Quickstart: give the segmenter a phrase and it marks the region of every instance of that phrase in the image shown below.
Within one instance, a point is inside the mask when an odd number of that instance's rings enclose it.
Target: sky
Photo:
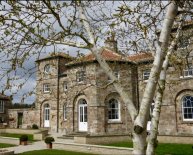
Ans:
[[[35,72],[29,76],[28,73],[23,72],[21,69],[17,69],[16,73],[14,72],[10,74],[11,78],[15,78],[18,77],[18,79],[14,81],[12,81],[12,86],[11,91],[5,91],[6,96],[7,95],[13,95],[13,103],[22,103],[20,102],[31,104],[36,101],[35,100],[35,94],[28,96],[23,100],[22,99],[23,96],[28,92],[35,89],[36,85],[36,79],[35,70],[36,72],[35,64],[35,60],[39,59],[37,54],[36,55],[30,56],[26,62],[25,61],[24,65],[27,70],[31,68],[33,68],[30,73]],[[79,51],[85,54],[89,51],[86,52],[83,50],[76,48],[68,46],[60,45],[56,45],[56,48],[53,48],[53,43],[52,46],[49,46],[43,49],[43,51],[40,55],[39,58],[42,58],[46,56],[55,50],[55,52],[62,52],[69,53],[70,55],[75,57],[77,55],[77,51]],[[114,11],[116,10],[115,8],[120,5],[120,2],[116,2],[107,1],[109,2],[105,2],[105,5],[110,8]],[[103,13],[107,15],[107,17],[110,17],[106,14],[108,14],[108,8],[107,10],[103,9],[102,5],[100,6],[97,5],[93,8],[102,9]],[[5,68],[7,65],[10,66],[10,64],[4,63],[1,61],[1,65],[0,72],[1,76],[3,73],[3,69],[1,68]],[[99,42],[99,46],[103,46],[104,45],[104,41],[106,36],[100,35],[99,38],[103,41]],[[6,77],[2,79],[0,84],[1,88],[2,89],[4,85],[5,86],[7,81]],[[109,32],[109,27],[108,27],[103,26],[101,30],[101,33],[105,34],[108,30]],[[18,90],[16,86],[13,85],[18,85],[26,80],[26,77],[28,77],[26,83]],[[54,28],[56,32],[60,31],[61,29],[58,24],[54,24],[53,27]],[[0,60],[5,60],[4,59],[5,55],[3,50],[0,50]],[[118,28],[119,29],[125,28],[125,24],[120,24]],[[75,31],[82,31],[82,30],[79,24],[76,30],[75,28]],[[135,6],[137,1],[135,2],[130,2],[130,6]],[[65,20],[62,19],[62,25],[63,23],[65,27],[66,25]],[[114,14],[115,13],[111,11],[110,16]],[[94,15],[92,17],[92,13],[89,13],[91,19]],[[96,17],[95,15],[95,19],[99,20],[101,19]],[[0,29],[0,34],[1,36],[2,30],[2,29]],[[99,16],[100,15],[100,11],[99,11],[97,15]],[[97,26],[97,21],[95,25],[94,23],[93,26]],[[0,13],[2,14],[2,5]],[[53,18],[49,19],[53,22]],[[0,40],[4,38],[0,36]],[[66,17],[70,16],[70,11],[69,10],[69,15]],[[26,18],[24,13],[23,17]],[[29,21],[34,19],[32,18],[33,19],[28,19]],[[21,36],[19,36],[19,39],[21,39]],[[1,41],[0,41],[0,45],[2,45]],[[13,47],[7,47],[11,49]],[[8,51],[10,49],[4,49]],[[116,38],[120,40],[122,39],[118,38]],[[134,23],[137,21],[133,21]],[[43,35],[47,35],[46,33]],[[14,55],[14,51],[12,54]],[[94,11],[93,9],[91,12]],[[54,1],[51,2],[54,3]],[[6,4],[5,7],[6,9]]]

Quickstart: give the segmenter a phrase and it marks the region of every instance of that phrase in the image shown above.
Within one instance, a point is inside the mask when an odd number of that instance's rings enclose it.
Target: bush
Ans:
[[[28,141],[28,136],[26,135],[21,135],[20,140],[21,141]]]
[[[45,143],[51,143],[55,141],[53,137],[46,137],[45,139]]]
[[[39,128],[38,125],[34,124],[32,125],[32,129],[38,129]]]

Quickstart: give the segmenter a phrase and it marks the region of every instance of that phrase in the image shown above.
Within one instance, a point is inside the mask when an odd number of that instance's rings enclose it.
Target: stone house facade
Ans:
[[[38,68],[37,81],[36,108],[40,110],[40,114],[41,120],[39,125],[42,127],[50,127],[52,131],[57,131],[67,133],[67,134],[77,132],[86,132],[91,135],[100,134],[127,133],[131,132],[131,121],[126,107],[112,85],[107,86],[111,81],[102,70],[92,54],[86,56],[75,60],[69,56],[63,55],[61,53],[53,56],[38,60],[37,63]],[[134,75],[135,63],[124,58],[120,55],[108,49],[102,49],[102,55],[105,57],[119,79],[119,82],[123,84],[125,89],[133,100],[135,103],[136,97],[136,90],[133,86],[137,81]],[[47,71],[47,66],[50,71]]]
[[[23,112],[23,121],[25,125],[36,124],[44,128],[48,128],[52,131],[67,134],[82,132],[92,135],[125,134],[131,133],[132,129],[132,125],[127,108],[116,91],[107,75],[103,71],[92,54],[87,55],[79,58],[75,58],[63,53],[54,53],[46,57],[36,61],[37,67],[37,79],[36,98],[35,109],[27,112]],[[163,104],[161,108],[161,114],[159,128],[159,135],[191,135],[193,131],[193,70],[192,66],[193,60],[193,37],[183,38],[179,45],[179,49],[171,58],[171,62],[168,68],[166,89],[164,93],[164,97]],[[153,60],[152,53],[144,52],[126,57],[120,54],[114,46],[118,43],[110,37],[106,42],[107,46],[101,49],[101,55],[107,62],[114,72],[121,84],[128,93],[137,108],[139,108],[143,93],[150,71]],[[193,34],[190,28],[192,24],[184,25],[185,34]],[[14,117],[18,117],[18,113],[16,109],[15,112],[10,112]],[[12,127],[16,127],[16,123],[12,123]],[[33,119],[29,120],[34,115]]]

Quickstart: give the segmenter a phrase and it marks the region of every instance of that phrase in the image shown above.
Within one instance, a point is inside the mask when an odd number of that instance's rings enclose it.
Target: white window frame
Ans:
[[[50,84],[48,83],[44,83],[43,86],[43,92],[46,93],[50,92],[51,91],[50,86]]]
[[[78,71],[76,74],[76,81],[79,83],[81,83],[85,81],[86,77],[86,72],[84,71]]]
[[[66,122],[67,118],[67,105],[65,103],[63,106],[63,118]]]
[[[193,68],[187,68],[189,69],[184,69],[183,72],[183,77],[193,77]]]
[[[114,98],[111,98],[108,102],[108,121],[111,122],[120,122],[121,121],[121,117],[120,104],[118,100]],[[110,101],[112,100],[116,100],[118,105],[118,107],[114,109],[117,109],[118,114],[118,118],[112,118],[114,119],[110,118],[109,117],[109,111],[113,109],[112,107],[111,109],[109,105],[111,104]]]
[[[151,70],[147,69],[143,71],[143,80],[145,81],[149,79],[150,74]]]
[[[44,67],[44,72],[47,74],[49,74],[51,70],[51,68],[50,64],[46,64]],[[48,69],[48,67],[49,67],[49,68]]]
[[[193,106],[190,107],[184,107],[184,99],[187,97],[191,97],[192,99],[193,100],[193,96],[189,95],[185,95],[184,97],[183,95],[182,102],[182,113],[183,121],[193,121],[193,117],[192,115],[192,118],[185,118],[184,115],[185,117],[184,110],[185,108],[188,109],[188,108],[192,110],[191,111],[192,113],[189,113],[193,115],[193,111]],[[193,105],[193,101],[190,101],[192,102],[191,105],[192,103]],[[188,111],[187,114],[189,114]]]
[[[63,83],[63,89],[65,93],[68,89],[68,83],[69,82],[65,81]]]
[[[0,100],[0,113],[4,113],[4,109],[5,103],[3,100]]]

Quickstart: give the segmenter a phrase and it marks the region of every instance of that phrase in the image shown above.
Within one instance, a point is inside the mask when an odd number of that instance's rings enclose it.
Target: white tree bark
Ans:
[[[146,153],[148,155],[154,155],[155,153],[155,146],[157,145],[157,141],[158,127],[161,110],[161,107],[163,99],[163,94],[165,89],[166,77],[166,72],[168,67],[169,61],[169,59],[171,55],[175,50],[175,46],[176,46],[179,39],[182,28],[182,20],[184,16],[182,14],[181,21],[181,22],[178,28],[175,39],[172,42],[168,51],[165,59],[163,65],[161,73],[160,72],[159,86],[158,90],[156,94],[155,106],[153,111],[151,123],[151,130],[150,134],[148,138],[148,143]]]
[[[135,133],[133,135],[133,143],[134,149],[133,154],[139,155],[141,154],[145,154],[146,146],[146,130],[147,118],[149,114],[149,111],[151,103],[153,99],[154,94],[159,77],[163,63],[164,59],[165,58],[168,45],[169,38],[174,19],[176,17],[177,13],[178,6],[175,2],[171,2],[168,6],[167,12],[165,18],[159,41],[160,41],[161,45],[157,48],[155,57],[152,69],[151,70],[150,77],[147,84],[142,101],[142,102],[138,116],[137,115],[137,111],[133,103],[123,88],[117,81],[117,80],[108,64],[106,62],[98,52],[98,51],[95,44],[95,38],[93,34],[87,18],[84,13],[83,7],[79,7],[80,18],[81,18],[85,29],[88,35],[90,42],[90,48],[92,53],[93,53],[101,67],[108,76],[114,81],[113,84],[115,88],[120,95],[124,102],[127,106],[131,117],[134,122],[134,129]]]
[[[166,53],[168,45],[169,38],[172,26],[175,18],[177,14],[178,8],[177,4],[173,1],[172,0],[168,6],[163,25],[159,40],[161,44],[158,48],[157,48],[155,57],[148,82],[145,89],[141,104],[139,113],[134,123],[134,130],[135,132],[134,139],[138,140],[138,142],[134,143],[134,149],[133,154],[145,154],[146,146],[140,147],[141,150],[139,150],[139,146],[138,145],[143,142],[145,145],[145,139],[143,139],[139,140],[141,136],[141,134],[145,135],[146,133],[146,129],[147,121],[149,113],[150,106],[152,102],[154,95],[161,70]]]
[[[131,117],[131,118],[133,122],[137,114],[137,111],[134,104],[126,92],[123,88],[118,81],[118,80],[113,73],[112,69],[111,69],[107,63],[103,58],[98,51],[97,47],[96,49],[95,38],[93,34],[87,18],[84,13],[84,11],[82,7],[80,5],[79,9],[80,17],[81,18],[85,29],[89,37],[90,43],[90,49],[92,53],[93,53],[101,67],[104,71],[110,78],[113,82],[113,84],[116,90],[119,94],[123,100],[124,102],[127,106],[129,113]]]

